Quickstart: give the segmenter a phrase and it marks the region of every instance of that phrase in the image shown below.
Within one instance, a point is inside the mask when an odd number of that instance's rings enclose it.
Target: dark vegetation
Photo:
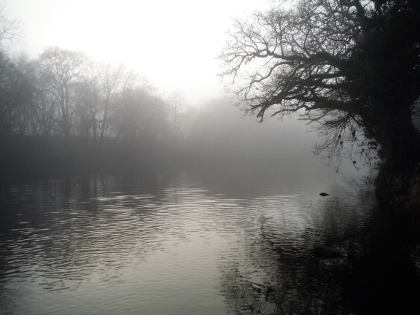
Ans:
[[[420,2],[416,0],[300,0],[293,9],[274,8],[266,12],[258,13],[245,21],[238,21],[227,45],[221,56],[225,64],[225,76],[232,77],[238,85],[237,91],[247,105],[247,109],[255,113],[262,120],[266,113],[273,115],[288,115],[296,112],[304,119],[316,124],[325,135],[325,142],[320,148],[332,155],[341,154],[346,143],[355,143],[370,160],[372,152],[378,152],[381,161],[380,170],[377,180],[377,194],[380,200],[396,209],[420,209],[420,175],[419,168],[420,146],[419,135],[412,122],[414,112],[420,92]]]

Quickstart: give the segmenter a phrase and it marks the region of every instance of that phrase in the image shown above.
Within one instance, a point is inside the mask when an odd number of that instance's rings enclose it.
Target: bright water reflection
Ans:
[[[341,276],[347,275],[350,262],[364,251],[363,238],[370,238],[365,232],[371,226],[373,201],[371,194],[353,194],[340,186],[330,187],[331,197],[321,198],[316,191],[292,191],[287,193],[245,196],[220,194],[205,185],[184,177],[182,181],[168,181],[138,177],[104,176],[86,176],[2,186],[0,248],[0,313],[33,314],[216,314],[235,313],[247,314],[304,313],[346,313],[347,297]],[[313,248],[322,243],[339,249],[344,254],[340,259],[323,260],[313,256]]]

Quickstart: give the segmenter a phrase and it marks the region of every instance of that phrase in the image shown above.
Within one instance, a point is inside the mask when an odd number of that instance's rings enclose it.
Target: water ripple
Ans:
[[[211,194],[206,188],[188,187],[163,187],[152,193],[119,184],[114,176],[103,179],[90,178],[83,180],[35,182],[21,188],[12,186],[9,192],[11,198],[2,202],[2,228],[0,236],[0,307],[18,314],[32,313],[112,313],[133,313],[141,309],[146,315],[152,310],[160,310],[165,313],[182,305],[202,305],[209,314],[226,313],[226,299],[243,289],[243,296],[251,296],[256,292],[268,301],[262,309],[273,310],[270,285],[280,288],[287,285],[291,274],[299,275],[305,273],[305,258],[315,244],[328,238],[328,233],[343,234],[361,226],[369,219],[365,208],[358,204],[358,211],[354,210],[356,199],[348,198],[341,202],[339,198],[321,199],[317,195],[303,192],[242,198],[235,198],[221,194]],[[244,289],[245,282],[250,284],[249,289]]]

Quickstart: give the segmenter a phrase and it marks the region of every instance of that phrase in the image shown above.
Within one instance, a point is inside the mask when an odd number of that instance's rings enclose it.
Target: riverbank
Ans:
[[[62,174],[78,172],[99,172],[130,171],[147,169],[156,164],[161,168],[165,167],[174,158],[175,152],[171,146],[147,139],[126,140],[122,139],[106,139],[100,142],[93,139],[80,137],[62,137],[56,136],[52,137],[36,136],[9,136],[0,138],[0,173],[4,176],[35,175]]]
[[[376,188],[376,196],[382,209],[403,220],[415,230],[419,230],[420,226],[420,161],[412,171],[398,172],[385,167],[380,171],[375,182]]]

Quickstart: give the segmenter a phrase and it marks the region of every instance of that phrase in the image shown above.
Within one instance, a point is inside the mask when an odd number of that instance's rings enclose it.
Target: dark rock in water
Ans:
[[[320,196],[326,197],[324,196],[329,196],[329,194],[324,192],[322,192],[321,191]]]
[[[323,246],[316,246],[313,250],[314,254],[320,258],[327,259],[339,258],[343,256],[341,252],[338,250],[334,248]]]

